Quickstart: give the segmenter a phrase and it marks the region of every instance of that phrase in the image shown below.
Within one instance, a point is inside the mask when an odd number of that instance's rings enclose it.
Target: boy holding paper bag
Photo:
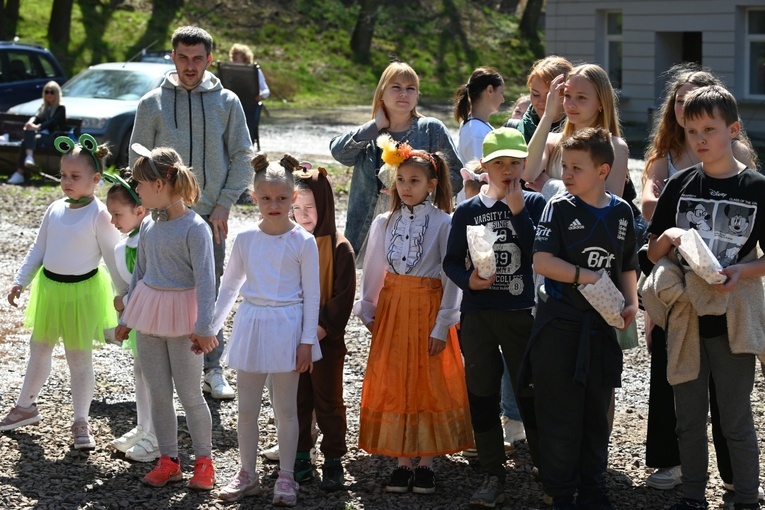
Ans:
[[[686,94],[683,112],[686,135],[700,164],[674,175],[667,183],[658,201],[651,226],[648,256],[657,265],[646,283],[646,306],[652,318],[661,326],[669,318],[667,330],[668,362],[667,377],[674,390],[682,477],[682,501],[671,508],[680,510],[708,508],[705,496],[708,463],[707,416],[709,405],[708,380],[711,373],[714,380],[722,430],[730,450],[736,510],[758,508],[759,465],[758,448],[751,407],[756,355],[761,355],[765,349],[761,328],[765,320],[765,301],[761,279],[765,272],[765,260],[757,257],[756,245],[764,246],[765,177],[734,159],[731,143],[739,136],[740,126],[735,98],[722,87],[713,85],[696,89]],[[672,276],[683,291],[678,300],[658,311],[651,303],[664,301],[661,290]],[[714,261],[695,246],[694,239],[703,241],[723,268],[713,272],[722,276],[723,283],[708,283]],[[679,266],[673,254],[681,245],[684,255]],[[700,236],[689,236],[691,228]],[[687,269],[690,264],[699,274]]]
[[[445,273],[462,289],[460,345],[465,362],[466,381],[474,436],[484,480],[469,502],[473,505],[493,508],[505,499],[504,486],[506,477],[503,432],[500,420],[500,397],[504,358],[514,383],[533,324],[534,289],[531,254],[535,229],[544,208],[544,200],[541,194],[522,190],[520,179],[527,154],[527,145],[521,133],[513,128],[501,128],[488,133],[483,141],[481,165],[489,177],[489,186],[474,197],[460,204],[454,213],[443,266]],[[534,432],[526,428],[527,438],[533,460],[537,463],[538,446]],[[523,405],[519,399],[521,417],[525,421]],[[518,387],[514,384],[516,398]]]
[[[533,382],[535,408],[546,493],[552,495],[555,509],[592,508],[610,508],[602,476],[606,468],[609,427],[607,415],[613,387],[621,386],[622,354],[613,325],[625,328],[631,323],[638,309],[636,272],[637,262],[632,210],[624,200],[606,191],[606,179],[614,160],[614,151],[610,134],[603,129],[587,128],[574,133],[560,143],[562,155],[562,179],[567,191],[557,195],[548,202],[536,232],[533,261],[536,272],[545,277],[526,360],[523,382]],[[594,296],[586,298],[583,291],[594,290]]]

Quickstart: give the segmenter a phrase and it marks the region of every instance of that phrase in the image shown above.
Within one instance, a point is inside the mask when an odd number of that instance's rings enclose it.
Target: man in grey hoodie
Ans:
[[[172,58],[177,71],[168,73],[160,87],[147,93],[139,102],[130,144],[138,143],[150,149],[160,146],[169,146],[177,151],[196,176],[202,191],[201,199],[193,209],[210,224],[213,233],[217,291],[223,270],[229,211],[252,180],[251,143],[243,110],[238,97],[232,92],[222,87],[219,79],[207,70],[212,61],[212,37],[204,29],[184,25],[172,34]],[[234,399],[235,393],[223,376],[220,361],[224,344],[222,330],[217,335],[219,345],[214,351],[205,355],[204,370],[204,389],[216,399]],[[129,157],[131,168],[138,156],[131,148]]]

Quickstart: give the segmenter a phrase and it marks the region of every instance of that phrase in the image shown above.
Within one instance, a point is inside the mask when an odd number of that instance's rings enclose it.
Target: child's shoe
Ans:
[[[294,471],[294,479],[297,483],[302,484],[307,483],[312,481],[314,476],[314,466],[310,460],[302,459],[298,458],[295,460]]]
[[[431,468],[424,466],[418,466],[414,471],[414,478],[412,490],[414,493],[423,494],[431,494],[435,492],[435,476],[434,472]]]
[[[522,441],[526,439],[526,435],[523,421],[511,419],[505,416],[502,416],[501,421],[504,434],[504,440],[506,443],[513,444],[516,442]]]
[[[291,507],[296,505],[297,501],[297,497],[299,490],[299,485],[290,474],[280,473],[274,486],[273,495],[273,504],[276,506],[287,506]]]
[[[152,433],[146,432],[140,440],[125,452],[126,458],[138,462],[152,462],[160,457],[160,453],[156,436]]]
[[[214,464],[211,458],[206,456],[200,456],[195,460],[194,473],[187,486],[191,489],[198,490],[212,490],[215,484],[215,471]]]
[[[94,437],[86,419],[80,419],[75,421],[71,428],[72,432],[75,449],[94,449],[96,445]]]
[[[236,477],[225,487],[218,493],[218,498],[223,501],[230,502],[235,502],[247,496],[258,495],[261,491],[259,479],[257,473],[252,477],[244,470],[240,469]]]
[[[344,471],[340,458],[331,458],[329,459],[325,459],[322,469],[322,480],[320,485],[320,489],[331,492],[332,491],[342,490],[344,487]]]
[[[267,459],[273,461],[279,461],[279,445],[277,444],[271,448],[262,451],[261,454],[263,456]]]
[[[389,481],[386,487],[386,492],[401,493],[408,492],[412,484],[414,475],[410,467],[400,466],[392,471]]]
[[[28,425],[36,425],[42,420],[37,407],[34,403],[30,407],[26,408],[18,406],[14,406],[11,410],[0,423],[0,431],[7,431]]]
[[[119,438],[113,440],[111,443],[114,448],[123,453],[126,453],[129,449],[140,441],[146,433],[141,425],[138,425]]]
[[[172,460],[168,455],[161,455],[157,464],[153,470],[146,475],[142,480],[144,484],[156,487],[163,487],[170,482],[177,482],[183,480],[183,475],[180,466],[180,462]]]

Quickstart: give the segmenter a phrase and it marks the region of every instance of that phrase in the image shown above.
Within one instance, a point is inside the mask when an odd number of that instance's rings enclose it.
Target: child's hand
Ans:
[[[123,296],[115,296],[113,301],[115,310],[119,313],[121,314],[124,310]]]
[[[445,349],[446,343],[445,341],[440,340],[433,337],[429,337],[428,344],[428,349],[429,355],[434,356],[440,353]]]
[[[546,100],[545,111],[543,115],[552,115],[552,119],[557,119],[560,115],[562,111],[563,99],[563,94],[566,84],[564,75],[560,74],[554,78],[550,84],[550,86]]]
[[[297,347],[296,368],[296,372],[300,373],[307,372],[311,373],[313,369],[312,356],[312,344],[301,344]]]
[[[123,341],[127,339],[131,330],[131,329],[124,325],[119,324],[115,329],[115,339],[119,341]]]
[[[672,245],[676,247],[680,245],[681,241],[680,242],[680,237],[687,232],[686,230],[678,227],[672,227],[663,232],[661,235],[670,241]]]
[[[19,298],[22,291],[22,286],[18,285],[14,285],[10,290],[7,296],[8,301],[12,307],[16,307],[18,306],[15,301]]]
[[[598,282],[601,278],[601,274],[592,270],[584,268],[580,268],[579,284],[594,284]]]
[[[509,208],[513,215],[519,215],[525,206],[525,204],[522,186],[518,177],[510,181],[505,192],[505,197]]]
[[[194,333],[192,333],[189,338],[192,343],[191,350],[196,354],[206,354],[212,351],[218,344],[217,338],[214,336],[200,336]]]
[[[474,269],[470,276],[469,283],[469,288],[472,290],[485,290],[491,287],[494,282],[496,278],[496,274],[491,275],[489,278],[483,278],[479,276],[477,269]]]
[[[621,331],[625,331],[632,322],[637,314],[638,308],[637,303],[632,305],[626,305],[622,311],[621,316],[624,320],[624,326],[621,328],[617,328]]]
[[[714,285],[714,288],[719,292],[729,292],[735,289],[736,286],[741,277],[741,266],[737,264],[733,264],[719,271],[719,272],[727,277],[726,281],[721,284]]]

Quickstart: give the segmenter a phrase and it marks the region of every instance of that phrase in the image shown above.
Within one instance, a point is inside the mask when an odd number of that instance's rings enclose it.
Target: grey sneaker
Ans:
[[[74,449],[94,449],[96,445],[95,440],[88,423],[86,419],[79,419],[72,425],[72,431],[74,442]]]
[[[470,500],[470,504],[472,505],[490,508],[494,508],[505,500],[504,488],[504,484],[500,483],[499,478],[490,474],[486,474],[484,480],[481,485],[471,497]]]
[[[221,369],[210,369],[204,376],[204,380],[203,391],[211,394],[214,399],[224,399],[229,400],[235,398],[235,392],[228,383],[223,374]]]
[[[0,431],[7,431],[28,425],[36,425],[41,421],[41,417],[37,408],[36,404],[32,404],[29,408],[23,408],[18,406],[14,406],[5,418],[0,422]]]

